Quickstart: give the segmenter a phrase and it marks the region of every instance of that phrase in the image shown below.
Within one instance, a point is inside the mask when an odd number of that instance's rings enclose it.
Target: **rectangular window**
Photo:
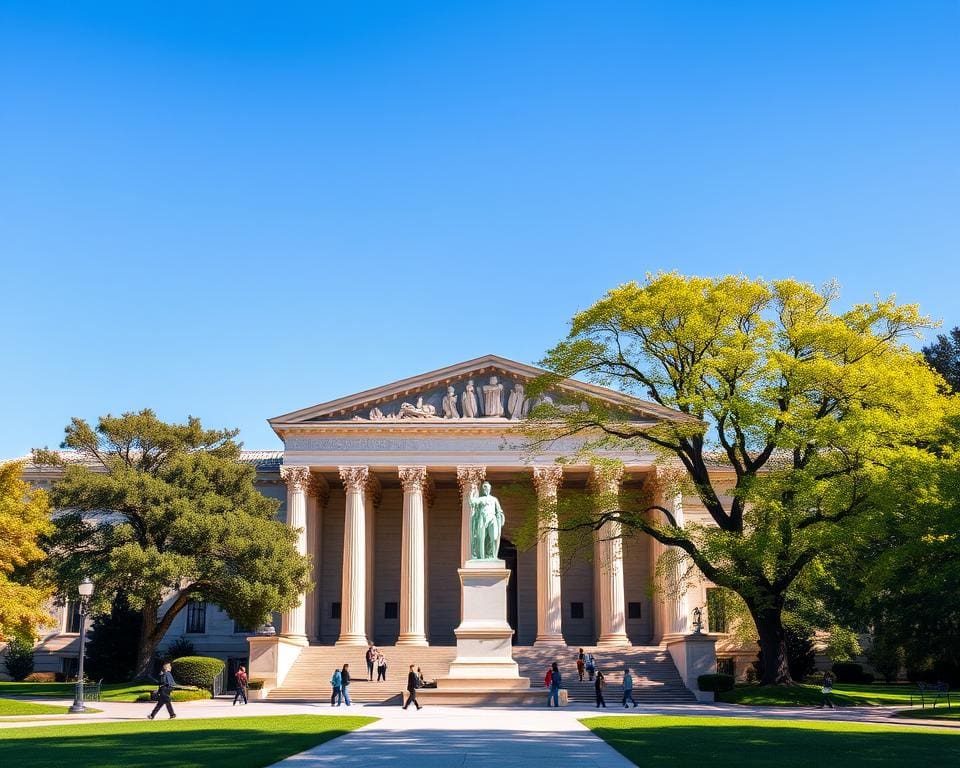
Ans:
[[[80,612],[80,605],[78,601],[67,601],[65,608],[66,619],[65,626],[65,632],[70,633],[79,633],[81,630],[81,624],[82,618]]]
[[[628,602],[628,619],[642,619],[642,607],[640,602]]]
[[[341,617],[341,602],[331,602],[331,619],[335,619],[339,620]]]
[[[206,603],[202,601],[190,601],[187,605],[186,633],[205,633]]]
[[[727,623],[726,608],[723,594],[719,588],[707,588],[706,595],[708,627],[708,632],[723,633],[728,632]]]
[[[390,619],[394,620],[398,619],[398,602],[386,602],[384,610],[384,619]]]
[[[570,619],[584,619],[584,602],[570,602]]]
[[[250,634],[254,632],[254,628],[251,627],[241,622],[234,620],[234,634]]]

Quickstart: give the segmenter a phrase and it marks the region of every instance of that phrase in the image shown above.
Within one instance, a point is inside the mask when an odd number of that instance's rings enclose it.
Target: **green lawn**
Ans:
[[[917,707],[910,709],[897,712],[896,716],[900,717],[930,719],[960,720],[960,706],[954,704],[949,710],[944,703],[938,705],[935,710],[929,706],[925,708]]]
[[[736,704],[759,706],[818,706],[822,700],[821,685],[770,686],[745,684],[736,686],[733,690],[716,694],[716,700]],[[832,699],[835,705],[848,706],[909,706],[911,692],[916,693],[916,687],[910,684],[834,684]]]
[[[49,698],[73,699],[76,687],[74,683],[28,683],[0,682],[0,697],[20,696],[31,696]],[[122,701],[130,702],[135,701],[140,694],[156,690],[157,686],[153,684],[107,683],[102,685],[101,700],[106,701]]]
[[[46,726],[0,730],[0,752],[4,764],[24,768],[48,768],[54,764],[75,768],[260,768],[344,734],[376,720],[368,717],[340,717],[309,715],[243,717]]]
[[[644,717],[598,717],[581,720],[586,726],[637,765],[652,768],[660,766],[700,768],[767,768],[772,765],[781,768],[853,768],[885,766],[956,765],[960,759],[960,731],[842,722],[765,720],[738,718],[667,716]]]
[[[52,714],[65,714],[69,708],[65,706],[56,706],[23,701],[19,701],[4,699],[0,699],[0,717],[7,716],[35,715]]]

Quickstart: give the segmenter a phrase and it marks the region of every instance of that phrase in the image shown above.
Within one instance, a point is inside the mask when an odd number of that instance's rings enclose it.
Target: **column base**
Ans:
[[[534,646],[561,646],[565,647],[568,645],[561,634],[544,634],[537,636],[534,642]]]
[[[360,646],[367,647],[370,645],[365,635],[359,634],[343,635],[343,633],[335,643],[335,646]]]
[[[599,647],[631,647],[631,642],[625,633],[612,633],[608,634],[601,634],[597,641],[596,646]]]
[[[428,642],[423,634],[406,633],[398,636],[398,638],[395,643],[396,646],[423,647],[428,647],[429,643]]]
[[[306,646],[309,645],[309,640],[305,634],[282,633],[278,635],[290,644]]]

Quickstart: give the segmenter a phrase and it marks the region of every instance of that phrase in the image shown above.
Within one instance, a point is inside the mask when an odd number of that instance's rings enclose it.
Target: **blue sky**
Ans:
[[[197,414],[212,426],[238,426],[248,448],[280,447],[265,418],[489,352],[532,363],[565,333],[568,318],[614,285],[659,269],[840,281],[846,302],[894,293],[950,325],[960,324],[957,296],[960,231],[960,5],[956,2],[677,2],[209,3],[7,2],[0,4],[0,317],[5,331],[0,458],[59,443],[67,419],[151,406],[169,420]]]

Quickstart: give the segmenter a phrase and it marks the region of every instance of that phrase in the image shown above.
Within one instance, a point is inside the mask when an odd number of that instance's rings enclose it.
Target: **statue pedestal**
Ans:
[[[503,560],[470,560],[458,571],[462,586],[463,616],[461,624],[454,630],[457,638],[457,656],[451,664],[449,675],[437,679],[437,690],[417,692],[427,695],[423,699],[443,698],[444,703],[474,703],[500,703],[514,691],[525,696],[531,695],[529,678],[520,677],[517,663],[512,658],[512,637],[514,632],[507,622],[507,590],[510,574]],[[537,703],[542,703],[546,693],[535,693]]]

